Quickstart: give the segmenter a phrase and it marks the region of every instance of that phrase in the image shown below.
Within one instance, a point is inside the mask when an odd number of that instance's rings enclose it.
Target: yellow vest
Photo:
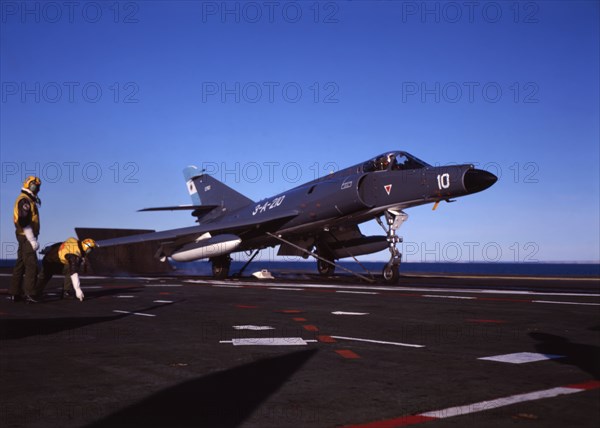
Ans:
[[[66,240],[59,248],[59,252],[58,253],[60,261],[64,264],[68,264],[66,257],[66,255],[71,254],[81,257],[81,251],[79,246],[79,242],[75,238],[71,237]]]
[[[24,193],[21,193],[16,200],[13,213],[13,218],[16,229],[17,234],[24,235],[23,229],[20,225],[18,221],[19,217],[18,208],[20,201],[26,198],[30,204],[31,208],[31,222],[30,226],[33,232],[36,237],[39,235],[40,225],[38,210],[36,203],[30,196]]]

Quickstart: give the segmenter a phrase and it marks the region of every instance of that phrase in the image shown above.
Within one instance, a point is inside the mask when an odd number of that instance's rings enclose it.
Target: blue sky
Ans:
[[[11,257],[15,242],[11,211],[24,177],[32,173],[42,177],[42,244],[73,236],[75,226],[169,229],[193,224],[187,213],[136,213],[138,208],[190,203],[180,170],[191,163],[205,168],[255,201],[388,150],[406,150],[434,165],[471,162],[500,176],[499,182],[487,191],[441,205],[434,213],[429,206],[408,210],[409,218],[401,230],[406,261],[600,261],[599,3],[594,1],[478,2],[350,1],[245,2],[149,1],[14,2],[1,0],[0,43],[2,97],[0,101],[1,225],[2,257]],[[380,233],[374,221],[363,227],[366,234]],[[368,258],[386,260],[386,252]]]

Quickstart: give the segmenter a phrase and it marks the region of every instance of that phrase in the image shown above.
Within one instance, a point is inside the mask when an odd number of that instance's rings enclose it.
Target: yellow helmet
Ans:
[[[33,176],[28,176],[24,182],[23,184],[23,188],[30,191],[35,194],[39,192],[41,184],[41,182],[40,178]]]
[[[94,240],[90,238],[87,238],[82,241],[81,245],[86,254],[89,254],[96,246],[96,244]]]

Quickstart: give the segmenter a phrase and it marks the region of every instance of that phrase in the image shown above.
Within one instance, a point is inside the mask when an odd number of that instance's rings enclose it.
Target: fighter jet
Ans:
[[[404,210],[416,206],[433,203],[435,209],[440,202],[482,191],[493,185],[498,180],[494,174],[467,164],[435,167],[404,151],[391,151],[364,162],[338,171],[263,200],[255,202],[195,167],[186,167],[183,172],[192,205],[148,208],[139,211],[189,210],[199,225],[157,232],[145,233],[97,241],[99,247],[151,242],[158,244],[157,258],[163,261],[169,258],[182,263],[207,258],[212,264],[212,275],[219,280],[229,277],[232,252],[254,251],[251,261],[261,249],[279,245],[278,255],[315,257],[320,275],[331,276],[339,265],[335,262],[340,259],[373,253],[388,249],[390,254],[389,261],[383,266],[382,277],[385,282],[394,283],[398,281],[401,256],[396,244],[402,241],[395,232],[408,217]],[[385,235],[364,236],[358,225],[374,219],[382,226]]]

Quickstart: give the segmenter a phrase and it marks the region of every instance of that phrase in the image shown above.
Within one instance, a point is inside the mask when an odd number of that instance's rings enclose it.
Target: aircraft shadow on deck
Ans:
[[[119,320],[134,315],[130,313],[125,313],[112,316],[82,317],[75,317],[24,319],[0,319],[0,341],[17,340],[30,337],[51,335],[69,331],[73,331],[101,323],[106,323]],[[144,312],[181,302],[179,300],[174,302],[157,304],[149,307],[138,310]]]
[[[552,359],[556,363],[575,366],[584,371],[590,374],[596,379],[600,379],[600,346],[584,344],[570,342],[567,338],[561,336],[540,332],[534,333],[528,335],[539,343],[535,343],[536,350],[543,354],[561,355],[565,358]]]
[[[274,393],[279,389],[307,362],[314,356],[317,349],[289,353],[285,355],[259,361],[203,377],[187,381],[154,394],[101,420],[86,426],[86,428],[125,427],[238,427]]]

